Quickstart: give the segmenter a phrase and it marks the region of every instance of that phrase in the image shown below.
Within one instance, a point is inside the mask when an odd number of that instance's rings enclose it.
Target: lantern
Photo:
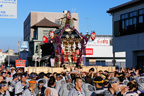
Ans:
[[[67,19],[71,19],[71,12],[69,10],[67,13]]]
[[[80,50],[78,49],[76,49],[76,54],[79,55],[80,54]]]
[[[64,50],[62,48],[62,54],[64,54]]]
[[[43,36],[43,42],[46,43],[47,43],[47,37],[45,36]]]
[[[94,40],[96,35],[95,32],[92,32],[91,37],[92,40]]]
[[[50,35],[51,39],[54,39],[54,32],[52,31],[50,31]]]

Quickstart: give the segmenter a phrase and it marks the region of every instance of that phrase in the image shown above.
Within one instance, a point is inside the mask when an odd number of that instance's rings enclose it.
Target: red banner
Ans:
[[[16,60],[15,64],[17,68],[18,67],[26,67],[26,60]]]
[[[86,55],[93,55],[93,48],[86,48]]]

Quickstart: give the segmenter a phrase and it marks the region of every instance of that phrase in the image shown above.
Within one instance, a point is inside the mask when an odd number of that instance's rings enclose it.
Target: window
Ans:
[[[138,16],[137,15],[137,11],[132,11],[134,12],[130,12],[130,17]]]
[[[61,20],[57,19],[55,21],[56,24],[60,25],[60,21]]]
[[[122,28],[124,31],[125,25],[125,21],[123,19],[122,24]]]
[[[49,30],[43,30],[43,36],[45,36],[49,38]]]
[[[37,40],[38,40],[38,31],[36,29],[34,32],[34,39]]]
[[[105,66],[105,61],[101,60],[97,60],[96,63],[97,66]]]
[[[144,23],[143,25],[144,21],[144,8],[142,9],[133,11],[128,13],[122,14],[120,18],[122,19],[119,21],[119,25],[120,23],[119,28],[120,26],[119,30],[119,36],[127,35],[132,34],[143,32],[144,32]]]
[[[143,23],[143,16],[139,16],[139,23]]]
[[[133,20],[131,19],[133,18],[129,19],[129,25],[133,25]]]
[[[140,9],[139,11],[139,15],[140,15],[144,14],[144,9]]]

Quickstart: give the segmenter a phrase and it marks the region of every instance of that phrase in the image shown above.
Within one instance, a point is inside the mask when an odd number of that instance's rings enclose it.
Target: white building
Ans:
[[[86,63],[87,61],[86,65],[99,65],[108,66],[108,65],[112,66],[113,64],[113,51],[112,40],[112,36],[110,35],[97,35],[94,41],[93,42],[90,38],[86,46]],[[116,66],[122,67],[121,66],[125,67],[125,52],[117,52],[115,55]]]
[[[2,50],[0,50],[0,64],[5,63],[5,58],[6,60],[7,56],[15,56],[14,50],[10,49],[6,52],[2,52]]]
[[[106,11],[112,15],[113,31],[113,51],[116,52],[126,52],[126,67],[130,67],[129,68],[133,67],[137,67],[142,68],[144,64],[144,29],[144,0],[131,0],[131,1],[115,7],[108,9],[110,10]]]

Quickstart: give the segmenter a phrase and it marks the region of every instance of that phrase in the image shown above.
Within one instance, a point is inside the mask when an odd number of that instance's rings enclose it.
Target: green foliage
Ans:
[[[37,54],[40,55],[41,54],[40,51],[41,47],[39,43],[37,49]]]

